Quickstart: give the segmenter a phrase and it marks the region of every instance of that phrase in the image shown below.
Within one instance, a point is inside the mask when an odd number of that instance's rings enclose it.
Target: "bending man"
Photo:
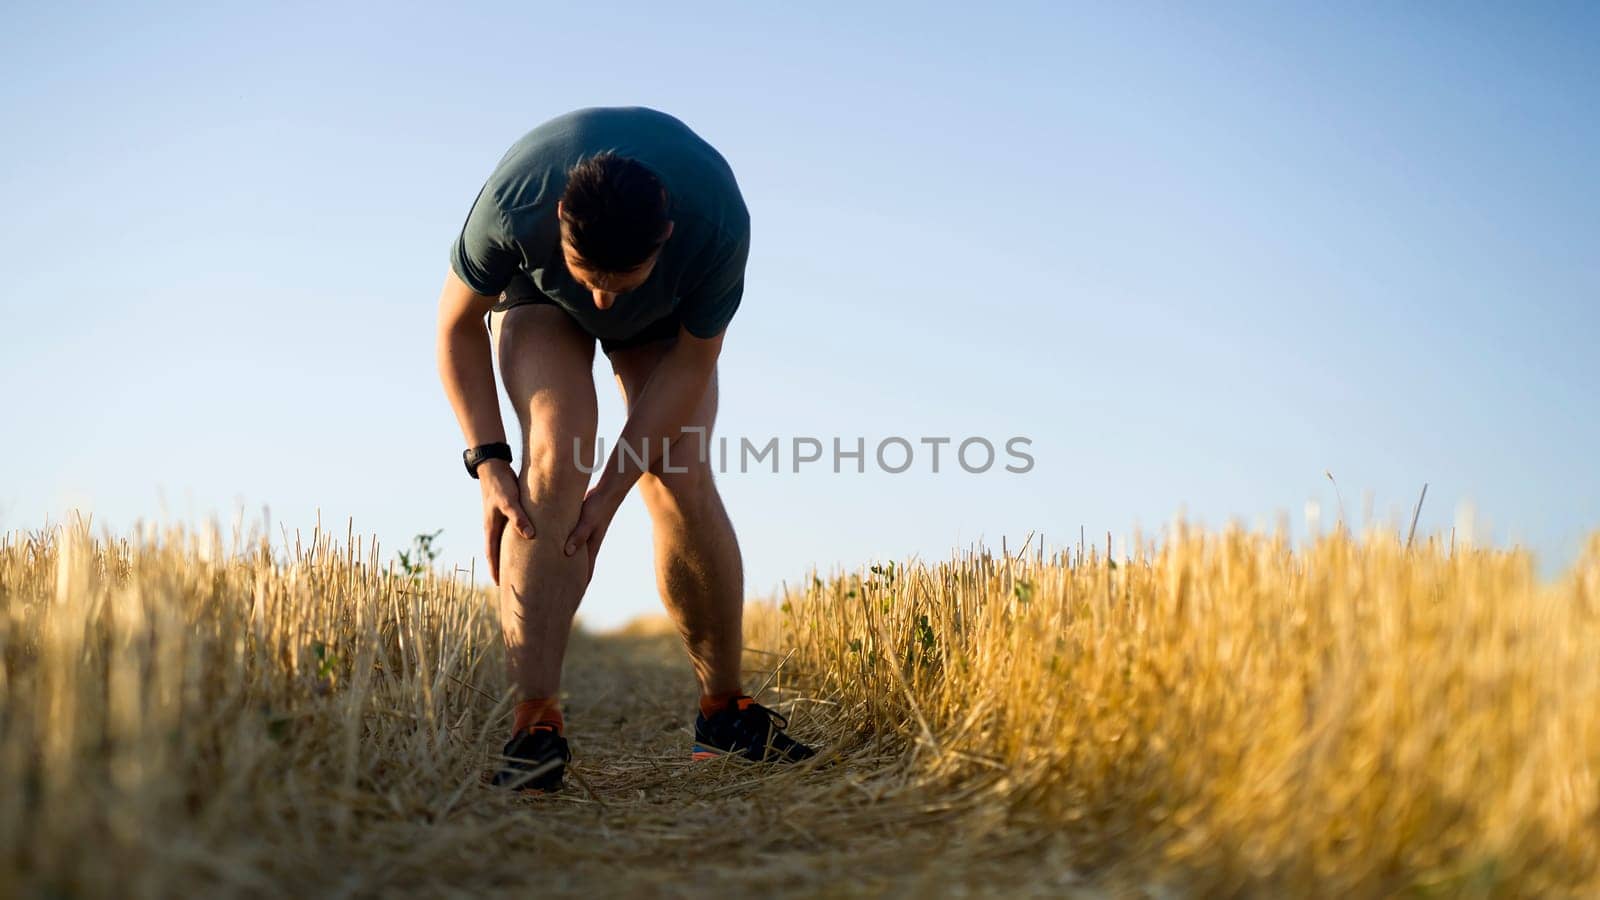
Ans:
[[[739,675],[742,640],[743,568],[734,531],[714,484],[707,449],[717,407],[717,362],[727,326],[741,302],[750,220],[731,169],[717,151],[672,116],[644,108],[594,108],[568,113],[538,127],[514,144],[483,186],[457,240],[438,308],[438,358],[441,378],[469,448],[463,458],[481,486],[487,557],[500,594],[500,614],[512,679],[519,694],[515,724],[494,783],[533,790],[557,790],[570,757],[557,700],[567,636],[610,522],[625,496],[636,484],[652,518],[658,589],[684,640],[702,691],[692,753],[698,758],[727,753],[758,760],[798,761],[814,753],[782,732],[787,722],[743,693]],[[598,478],[590,485],[597,416],[592,367],[596,340],[610,362],[627,407],[626,424]],[[495,389],[491,345],[520,424],[521,470],[513,470]]]

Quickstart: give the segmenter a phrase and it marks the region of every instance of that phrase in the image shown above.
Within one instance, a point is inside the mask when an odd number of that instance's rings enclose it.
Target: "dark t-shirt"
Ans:
[[[749,216],[731,169],[719,153],[676,118],[644,107],[581,109],[537,126],[512,146],[483,187],[452,250],[452,265],[457,276],[477,294],[498,295],[519,271],[596,337],[621,341],[677,310],[687,331],[708,339],[722,333],[740,303],[749,244]],[[582,159],[607,150],[632,159],[652,170],[666,188],[674,227],[649,278],[638,288],[620,296],[608,311],[596,308],[590,292],[571,277],[563,261],[556,207],[564,191],[567,171]]]

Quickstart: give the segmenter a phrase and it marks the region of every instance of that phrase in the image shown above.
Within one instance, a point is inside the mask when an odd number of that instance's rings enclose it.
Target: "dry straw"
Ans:
[[[369,895],[400,888],[418,894],[573,893],[694,894],[721,883],[743,892],[864,893],[1003,889],[1055,894],[1083,881],[1176,888],[1186,894],[1585,894],[1597,888],[1600,727],[1600,538],[1561,580],[1541,586],[1526,555],[1339,532],[1297,553],[1278,537],[1176,530],[1162,545],[1113,562],[1095,548],[1065,555],[968,553],[941,565],[889,566],[824,580],[750,614],[750,678],[806,738],[830,747],[829,764],[800,771],[690,764],[686,751],[694,688],[669,628],[578,638],[566,677],[576,763],[571,791],[541,802],[505,795],[479,783],[509,721],[498,629],[486,591],[432,573],[411,577],[347,531],[342,544],[321,530],[275,554],[263,538],[178,529],[96,538],[78,523],[0,542],[0,893],[159,896],[200,891]]]
[[[1069,556],[968,554],[935,566],[877,567],[862,575],[817,580],[762,621],[761,641],[794,649],[797,665],[821,674],[813,685],[868,729],[901,734],[920,778],[947,786],[982,783],[989,802],[1008,811],[1010,828],[1070,831],[1076,864],[1133,878],[1164,880],[1195,895],[1593,894],[1600,846],[1600,536],[1560,582],[1541,587],[1526,553],[1411,544],[1377,531],[1358,541],[1342,530],[1297,553],[1282,538],[1242,533],[1203,534],[1178,526],[1163,544],[1115,561],[1092,549]]]

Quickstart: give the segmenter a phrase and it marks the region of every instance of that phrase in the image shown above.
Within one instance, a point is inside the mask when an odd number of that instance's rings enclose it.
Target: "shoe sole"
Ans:
[[[494,783],[491,779],[485,779],[484,783],[496,789],[515,793],[526,796],[540,796],[558,793],[563,790],[565,784],[558,784],[550,786],[503,785]]]
[[[490,787],[503,790],[507,790],[526,795],[541,795],[555,793],[561,791],[564,786],[564,769],[561,777],[557,777],[553,784],[536,785],[531,783],[547,777],[547,773],[543,773],[523,779],[514,779],[512,784],[501,784],[498,779],[498,773],[492,772],[485,772],[481,777],[481,782]]]
[[[796,759],[780,757],[761,760],[752,760],[742,752],[734,751],[726,751],[699,743],[692,744],[691,755],[691,761],[704,761],[726,757],[736,758],[748,763],[757,764],[772,764],[789,765],[802,763],[811,757]]]

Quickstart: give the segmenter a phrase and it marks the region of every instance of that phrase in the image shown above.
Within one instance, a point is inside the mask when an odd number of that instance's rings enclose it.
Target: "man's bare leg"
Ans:
[[[660,462],[638,481],[639,490],[652,518],[658,590],[684,641],[704,695],[728,694],[739,690],[742,643],[743,580],[742,561],[735,533],[713,480],[708,448],[717,407],[717,385],[714,377],[689,426],[705,428],[704,445],[698,433],[685,434],[669,447],[669,469]],[[660,343],[614,351],[610,359],[625,401],[631,406],[667,347]]]
[[[520,481],[536,538],[529,541],[507,527],[500,548],[500,615],[508,653],[508,671],[521,699],[558,697],[563,660],[573,619],[588,582],[588,558],[584,550],[570,557],[563,553],[563,542],[577,520],[589,477],[576,464],[591,465],[598,415],[592,371],[594,342],[559,307],[527,304],[491,316],[491,325],[501,377],[519,419],[522,448]],[[576,438],[579,457],[573,457]]]

